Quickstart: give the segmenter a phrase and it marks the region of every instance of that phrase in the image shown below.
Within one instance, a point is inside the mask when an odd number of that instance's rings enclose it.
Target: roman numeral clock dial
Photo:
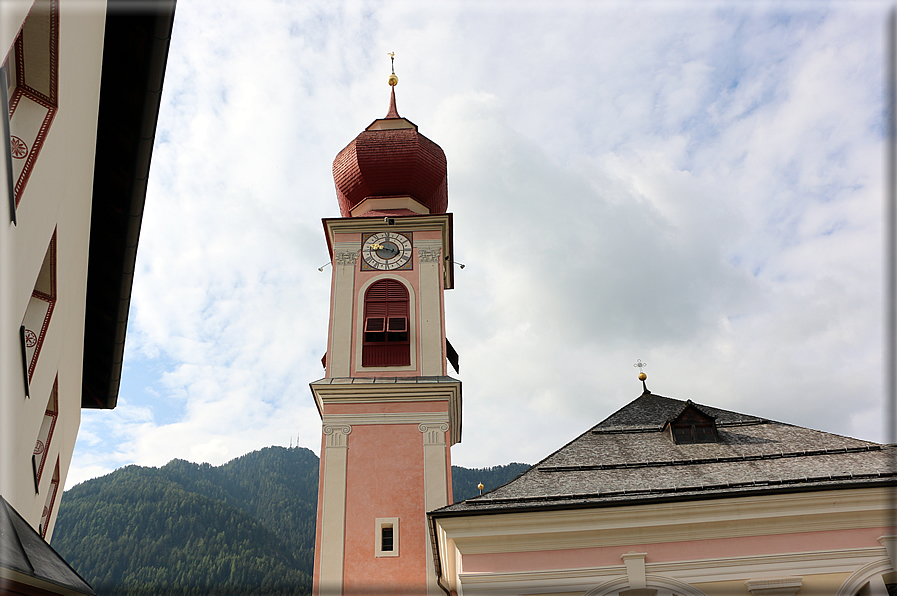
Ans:
[[[362,248],[362,270],[396,270],[412,268],[412,245],[410,233],[382,232],[365,235]]]

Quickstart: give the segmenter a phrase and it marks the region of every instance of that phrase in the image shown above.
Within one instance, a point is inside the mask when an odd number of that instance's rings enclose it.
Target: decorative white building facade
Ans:
[[[23,529],[20,519],[46,541],[50,541],[80,422],[81,407],[110,408],[116,405],[134,262],[174,10],[174,1],[4,0],[0,4],[0,141],[0,463],[0,493],[9,509],[2,547],[11,545],[9,533]],[[0,564],[0,594],[11,584],[49,581],[31,562],[21,570],[5,559]]]

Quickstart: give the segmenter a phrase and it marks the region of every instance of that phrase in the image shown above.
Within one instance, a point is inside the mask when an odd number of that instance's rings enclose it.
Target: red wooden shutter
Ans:
[[[391,366],[410,366],[410,340],[408,327],[409,305],[408,291],[403,284],[395,280],[388,279],[377,281],[366,290],[364,310],[364,338],[362,350],[362,366],[378,367]]]

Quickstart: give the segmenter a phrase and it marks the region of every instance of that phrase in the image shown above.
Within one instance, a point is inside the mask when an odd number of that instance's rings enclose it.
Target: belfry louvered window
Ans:
[[[362,359],[362,366],[370,367],[393,366],[410,366],[410,342],[408,321],[409,315],[409,293],[403,284],[395,280],[388,279],[379,281],[370,286],[365,295],[364,306],[364,319]]]

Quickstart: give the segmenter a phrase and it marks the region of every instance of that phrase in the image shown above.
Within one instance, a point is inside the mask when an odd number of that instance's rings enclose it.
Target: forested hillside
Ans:
[[[308,449],[272,447],[247,454],[218,467],[175,460],[160,468],[129,466],[73,487],[64,494],[51,545],[103,596],[138,595],[199,595],[310,594],[312,572],[319,458]],[[477,483],[483,482],[489,491],[529,468],[523,463],[478,470],[453,466],[453,489],[456,502],[478,494]]]
[[[64,494],[52,544],[100,594],[309,594],[313,556],[318,458],[308,449],[267,448],[244,456],[218,467],[175,460],[160,468],[129,466],[106,476],[77,485]]]
[[[482,468],[469,469],[452,465],[452,480],[454,501],[458,502],[479,495],[478,483],[484,484],[483,494],[490,491],[512,480],[530,468],[530,464],[512,463],[507,465]]]

